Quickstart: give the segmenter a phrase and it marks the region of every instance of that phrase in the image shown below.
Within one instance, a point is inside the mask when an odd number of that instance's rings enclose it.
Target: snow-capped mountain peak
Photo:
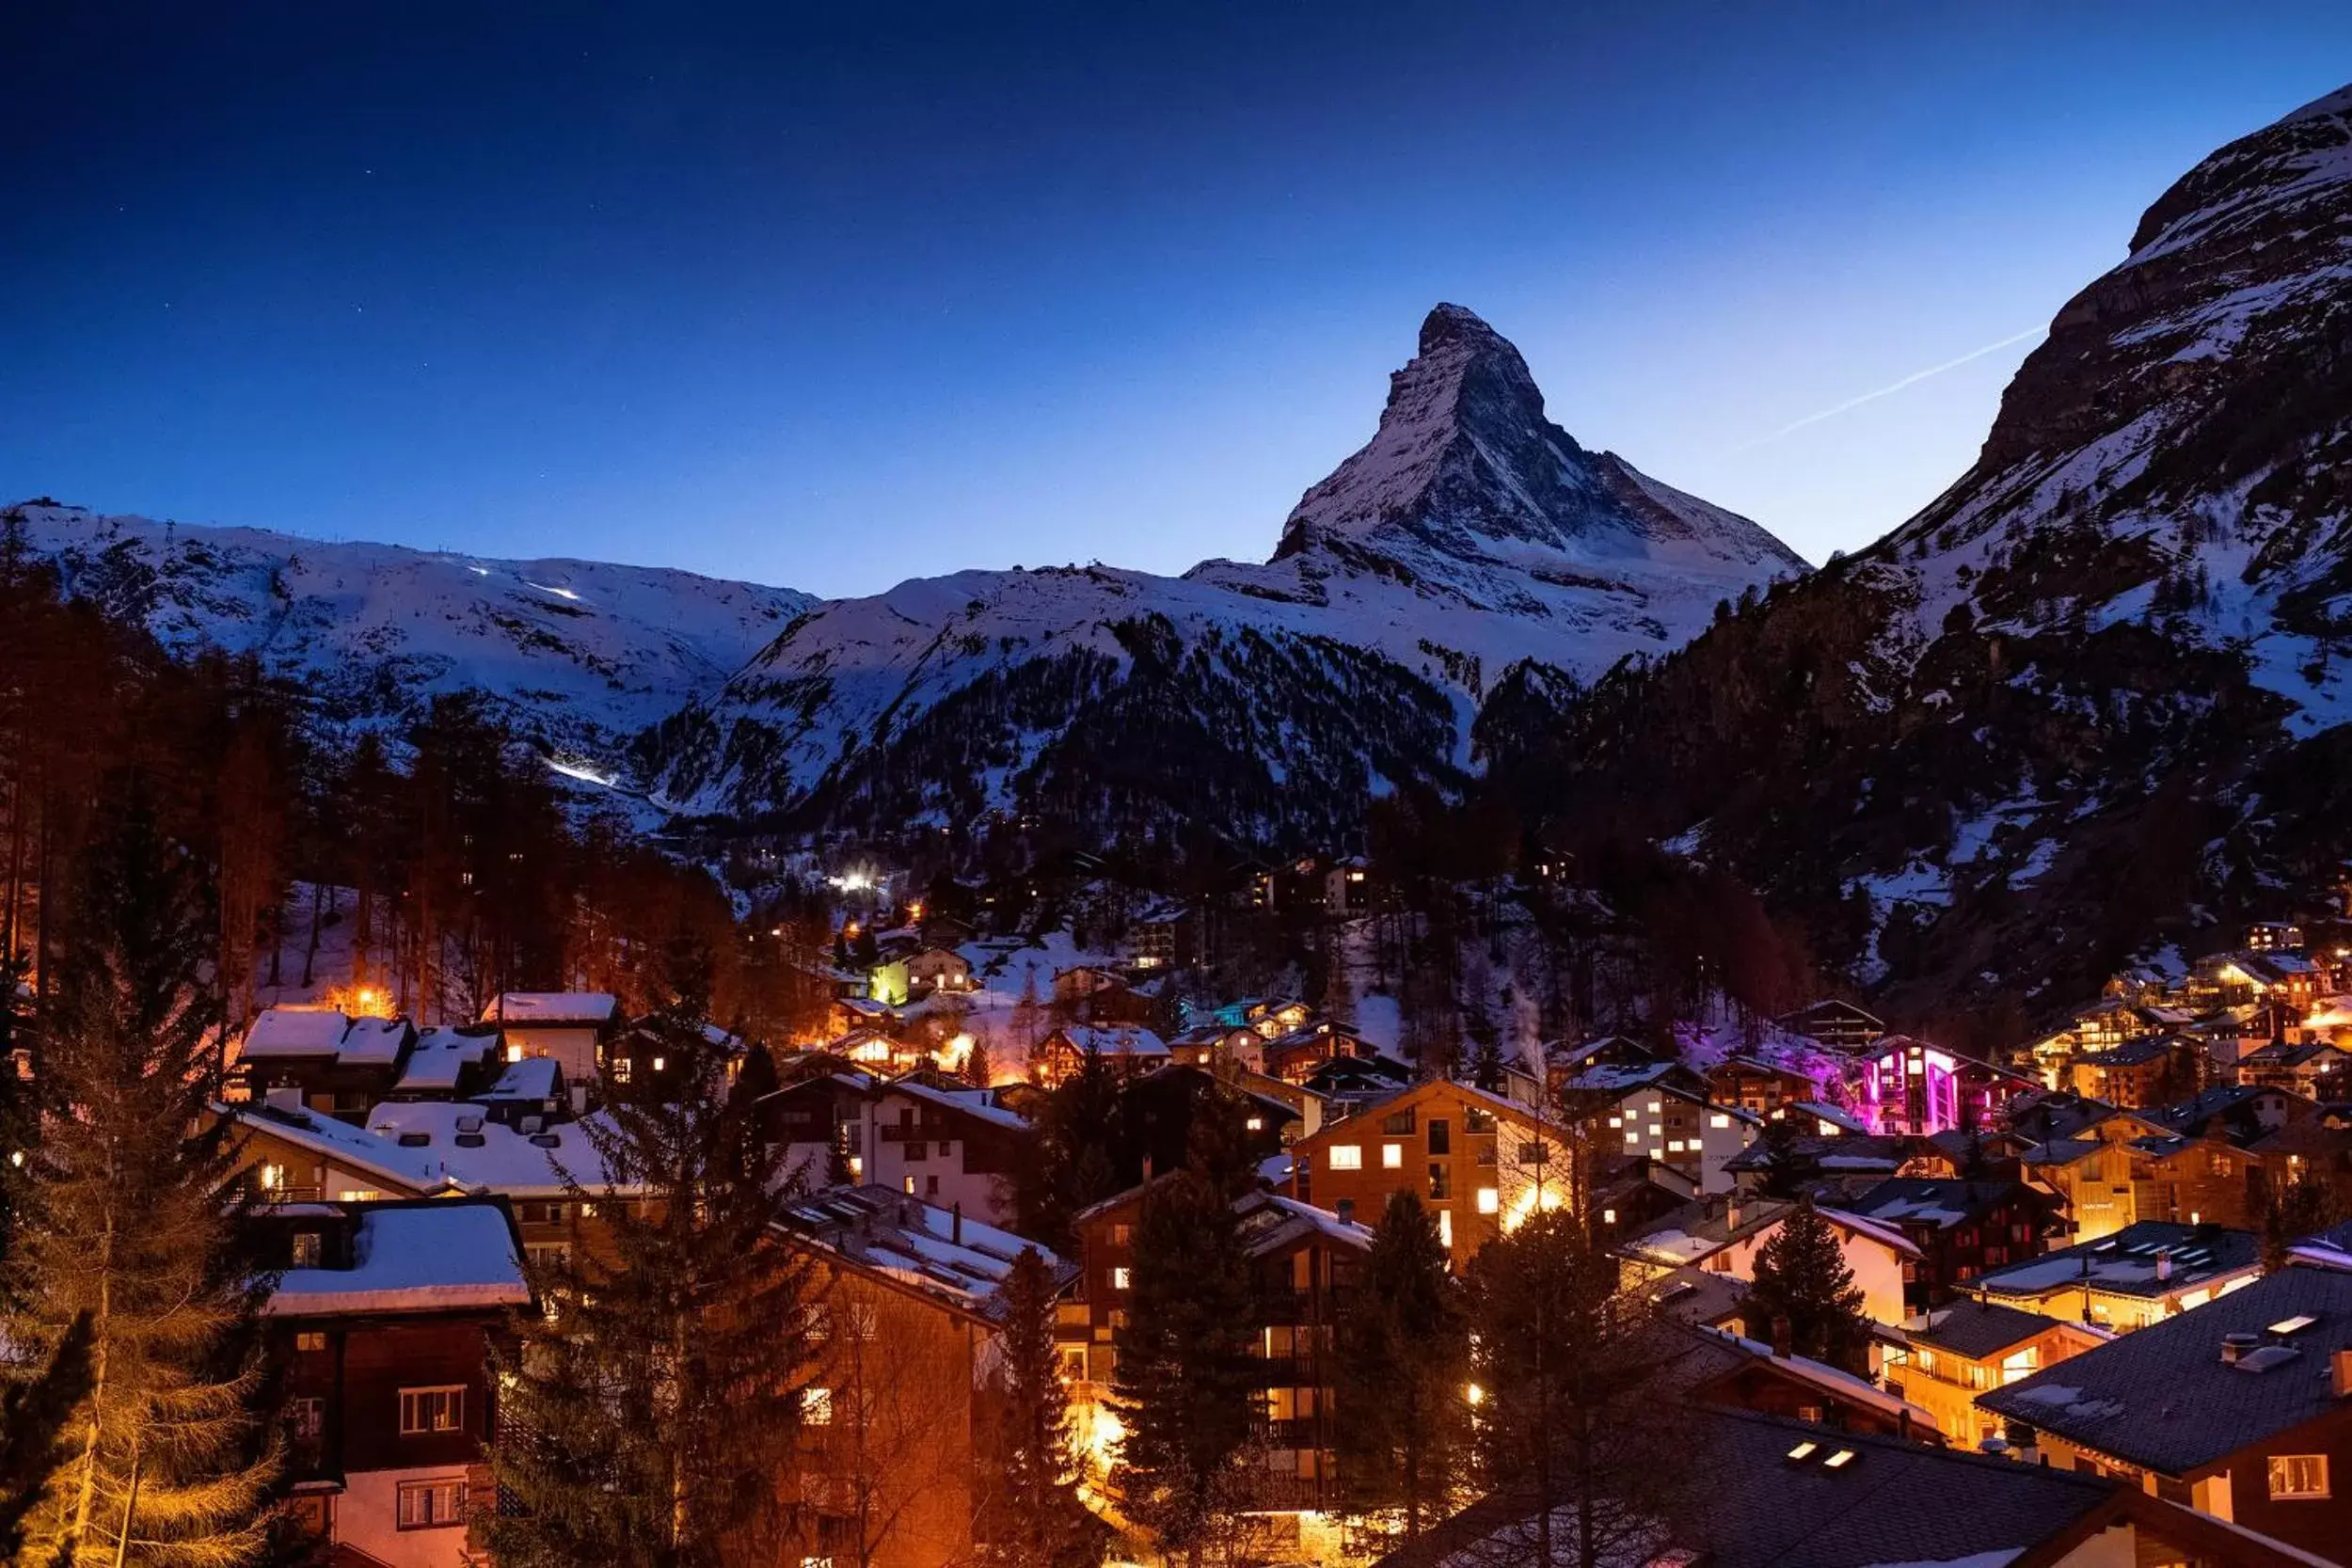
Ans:
[[[1506,559],[1533,547],[1560,561],[1602,564],[1646,559],[1666,550],[1691,561],[1799,570],[1803,562],[1750,521],[1649,481],[1611,453],[1589,451],[1547,417],[1542,394],[1518,350],[1471,309],[1441,303],[1423,320],[1414,358],[1391,376],[1389,397],[1373,439],[1306,493],[1285,523],[1276,561],[1317,549],[1397,556],[1432,548],[1462,560]]]

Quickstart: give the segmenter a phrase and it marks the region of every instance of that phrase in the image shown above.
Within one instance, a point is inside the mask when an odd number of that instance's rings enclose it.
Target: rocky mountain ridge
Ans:
[[[1047,813],[1096,834],[1198,827],[1243,843],[1286,844],[1346,833],[1378,792],[1417,784],[1453,790],[1471,763],[1468,731],[1478,703],[1512,669],[1540,665],[1573,685],[1630,655],[1666,652],[1705,624],[1717,604],[1804,565],[1757,525],[1651,480],[1611,453],[1589,453],[1545,417],[1541,395],[1518,351],[1467,309],[1441,304],[1424,321],[1415,358],[1397,373],[1374,439],[1300,500],[1268,562],[1207,562],[1177,579],[1104,567],[954,574],[823,607],[796,624],[712,700],[692,705],[645,738],[632,758],[645,787],[684,812],[868,829],[954,824],[990,812]]]

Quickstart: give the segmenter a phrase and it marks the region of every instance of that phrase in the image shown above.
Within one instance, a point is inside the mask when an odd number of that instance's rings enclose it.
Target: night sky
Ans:
[[[1793,432],[1804,418],[2035,327],[2122,251],[2141,208],[2209,150],[2352,79],[2352,5],[1627,6],[1306,4],[741,6],[42,3],[0,13],[0,497],[504,555],[561,554],[673,565],[843,594],[956,567],[1092,560],[1176,571],[1207,555],[1263,557],[1296,495],[1369,436],[1387,383],[1432,302],[1469,304],[1521,345],[1561,423],[1663,479],[1754,515],[1815,560],[1888,530],[1965,468],[2027,339]]]

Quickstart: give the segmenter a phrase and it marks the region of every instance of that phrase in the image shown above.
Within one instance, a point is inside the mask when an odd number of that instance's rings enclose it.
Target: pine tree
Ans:
[[[202,985],[215,947],[207,902],[194,859],[162,834],[139,794],[123,788],[106,801],[103,831],[78,863],[69,891],[55,1003],[45,1020],[42,1090],[48,1109],[0,1294],[10,1307],[0,1338],[50,1358],[87,1317],[90,1388],[75,1407],[56,1483],[25,1520],[26,1550],[41,1562],[238,1564],[255,1561],[271,1543],[269,1487],[279,1466],[275,1432],[263,1417],[259,1310],[269,1285],[247,1244],[246,1215],[233,1180],[232,1122],[205,1115],[220,1073],[211,1038],[217,1014]]]
[[[1195,1568],[1231,1510],[1236,1460],[1251,1433],[1255,1392],[1248,1354],[1253,1302],[1247,1260],[1232,1207],[1208,1177],[1188,1168],[1146,1191],[1137,1223],[1127,1325],[1119,1332],[1111,1403],[1126,1428],[1113,1479],[1130,1516],[1154,1532],[1169,1554],[1182,1553]]]
[[[998,1330],[998,1361],[989,1387],[991,1412],[982,1454],[987,1492],[979,1560],[989,1568],[1098,1568],[1104,1556],[1108,1530],[1086,1507],[1077,1492],[1085,1468],[1073,1430],[1055,1337],[1057,1292],[1051,1270],[1035,1248],[1024,1248],[1003,1286],[1004,1313]]]
[[[1408,1191],[1391,1195],[1338,1323],[1334,1387],[1339,1483],[1345,1512],[1384,1533],[1391,1516],[1399,1538],[1410,1541],[1451,1512],[1467,1467],[1469,1347],[1459,1282],[1449,1273],[1447,1253],[1432,1213]]]
[[[40,1374],[0,1388],[0,1562],[16,1562],[23,1544],[26,1517],[51,1495],[57,1475],[71,1454],[71,1422],[91,1387],[90,1315],[77,1315]]]
[[[1481,1484],[1523,1498],[1529,1510],[1523,1525],[1458,1558],[1464,1564],[1508,1563],[1513,1568],[1595,1568],[1626,1560],[1645,1561],[1661,1542],[1658,1527],[1685,1502],[1692,1464],[1677,1404],[1659,1388],[1660,1373],[1675,1354],[1644,1293],[1618,1289],[1617,1261],[1573,1210],[1539,1212],[1481,1250],[1470,1268],[1473,1416]]]
[[[548,1310],[516,1317],[518,1349],[497,1359],[508,1386],[490,1458],[502,1506],[483,1521],[493,1553],[505,1568],[556,1568],[590,1562],[622,1568],[699,1568],[741,1555],[771,1560],[786,1532],[775,1484],[788,1467],[801,1425],[802,1387],[813,1360],[812,1284],[804,1259],[772,1241],[769,1227],[798,1193],[786,1169],[786,1146],[765,1141],[749,1097],[728,1093],[697,1022],[674,1013],[654,1020],[668,1053],[695,1064],[668,1102],[628,1103],[564,1129],[591,1144],[608,1178],[596,1192],[565,1180],[576,1213],[593,1206],[567,1257],[533,1265],[534,1284]]]
[[[2340,1217],[2340,1207],[2327,1176],[2316,1170],[2307,1170],[2280,1184],[2265,1183],[2257,1196],[2257,1212],[2265,1268],[2273,1272],[2287,1266],[2294,1243],[2329,1227]]]
[[[993,1065],[985,1039],[976,1035],[962,1065],[962,1075],[966,1083],[975,1087],[981,1088],[989,1087],[992,1082]]]
[[[1818,1213],[1809,1197],[1803,1198],[1758,1252],[1741,1315],[1752,1335],[1775,1339],[1785,1321],[1793,1353],[1858,1373],[1867,1371],[1871,1325],[1864,1307],[1865,1297],[1845,1260],[1836,1229]]]
[[[1089,1047],[1082,1053],[1078,1069],[1048,1093],[1034,1120],[1035,1132],[1013,1177],[1013,1194],[1023,1233],[1065,1253],[1073,1245],[1072,1218],[1076,1212],[1118,1191],[1118,1162],[1112,1157],[1120,1122],[1120,1080],[1099,1052]]]

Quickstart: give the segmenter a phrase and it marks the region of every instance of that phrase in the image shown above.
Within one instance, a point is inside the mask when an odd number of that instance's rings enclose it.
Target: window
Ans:
[[[288,1439],[299,1449],[314,1449],[324,1433],[325,1400],[315,1396],[294,1397],[285,1402],[282,1419]]]
[[[324,1331],[302,1331],[295,1334],[295,1348],[298,1352],[316,1353],[326,1351],[327,1344],[327,1337]]]
[[[1247,1131],[1255,1132],[1263,1131],[1263,1118],[1260,1116],[1253,1116],[1247,1118],[1246,1125]]]
[[[295,1234],[292,1239],[291,1267],[300,1269],[314,1269],[321,1265],[322,1237],[316,1231],[305,1231]]]
[[[423,1434],[462,1431],[464,1423],[464,1387],[460,1386],[400,1389],[400,1431],[403,1435]]]
[[[1731,1118],[1727,1114],[1716,1113],[1709,1116],[1709,1126],[1717,1130],[1728,1129],[1731,1124]]]
[[[939,1177],[935,1174],[926,1176],[926,1197],[935,1197],[939,1193]]]
[[[1465,1132],[1473,1136],[1493,1134],[1497,1132],[1496,1118],[1491,1112],[1476,1108],[1469,1108],[1465,1114]]]
[[[1450,1249],[1454,1240],[1451,1210],[1438,1212],[1438,1220],[1441,1244]]]
[[[1412,1108],[1392,1113],[1383,1118],[1382,1133],[1392,1136],[1409,1136],[1417,1130],[1417,1113]]]
[[[617,1056],[612,1063],[612,1070],[614,1081],[619,1084],[626,1085],[631,1081],[632,1059],[627,1056]]]
[[[1441,1119],[1432,1119],[1427,1125],[1427,1151],[1433,1156],[1442,1156],[1450,1153],[1450,1123]]]
[[[380,1191],[373,1189],[344,1189],[338,1192],[337,1200],[343,1202],[372,1202],[382,1198]]]
[[[831,1424],[833,1418],[833,1390],[828,1387],[810,1386],[803,1389],[802,1396],[802,1413],[804,1423],[813,1426],[823,1426]]]
[[[2330,1497],[2328,1455],[2323,1454],[2272,1455],[2267,1460],[2269,1496],[2274,1499],[2324,1499]]]
[[[1127,1267],[1122,1266],[1112,1269],[1112,1286],[1114,1290],[1123,1291],[1131,1289],[1131,1270]]]
[[[1428,1165],[1429,1184],[1429,1197],[1434,1200],[1445,1200],[1451,1197],[1450,1169],[1445,1164],[1434,1162]]]
[[[1334,1145],[1329,1150],[1331,1169],[1335,1171],[1353,1171],[1361,1169],[1361,1148],[1357,1145]]]
[[[1388,1143],[1382,1146],[1381,1156],[1381,1164],[1383,1169],[1400,1169],[1403,1164],[1403,1151],[1401,1144]]]
[[[1482,1214],[1491,1215],[1499,1212],[1499,1190],[1491,1187],[1483,1187],[1477,1190],[1476,1198],[1477,1212]]]
[[[1133,1226],[1126,1224],[1116,1224],[1111,1228],[1111,1241],[1114,1245],[1123,1247],[1131,1245],[1133,1241]]]
[[[453,1527],[465,1524],[467,1483],[461,1476],[422,1481],[401,1483],[397,1490],[397,1528],[403,1530]]]

